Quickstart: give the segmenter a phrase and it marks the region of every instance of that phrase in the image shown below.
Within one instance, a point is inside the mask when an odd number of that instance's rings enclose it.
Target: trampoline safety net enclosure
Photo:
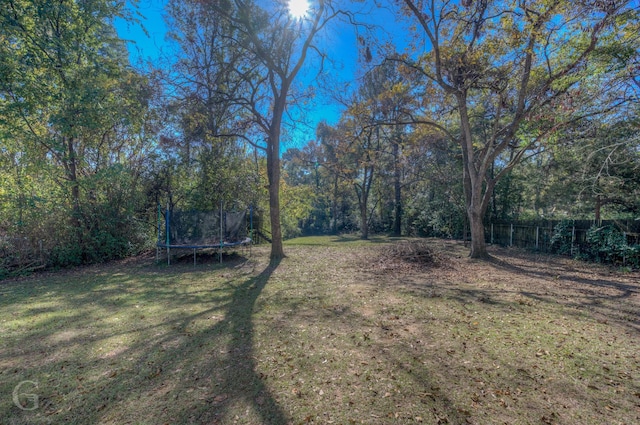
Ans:
[[[158,237],[157,248],[159,257],[159,249],[167,249],[167,263],[170,264],[171,249],[192,249],[195,263],[195,254],[197,249],[214,249],[218,251],[221,262],[223,249],[233,247],[246,247],[251,245],[252,219],[252,210],[247,218],[247,211],[232,212],[214,211],[171,211],[167,209],[163,214],[159,207],[158,220]]]

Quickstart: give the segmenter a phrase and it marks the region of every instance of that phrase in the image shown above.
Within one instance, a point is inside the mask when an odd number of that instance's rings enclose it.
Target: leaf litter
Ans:
[[[321,246],[287,246],[287,256],[274,271],[268,267],[268,249],[256,248],[250,260],[229,267],[205,264],[197,268],[185,263],[159,273],[157,267],[126,269],[119,266],[103,266],[101,289],[111,286],[119,290],[88,292],[81,275],[49,286],[48,302],[79,309],[84,313],[50,325],[53,335],[64,330],[75,336],[92,318],[99,338],[83,341],[90,350],[80,350],[80,345],[58,344],[46,335],[50,328],[23,327],[41,333],[43,338],[33,339],[16,321],[28,310],[34,324],[48,313],[32,308],[35,296],[5,306],[11,322],[2,325],[14,329],[1,350],[4,369],[18,379],[41,380],[41,400],[53,403],[45,418],[33,414],[28,423],[99,423],[332,424],[624,424],[640,423],[640,276],[560,258],[491,246],[492,262],[468,260],[462,243],[428,240],[383,243],[349,242],[331,243],[327,237]],[[118,305],[118,332],[130,339],[117,351],[105,344],[113,329],[103,310],[116,295],[124,301]],[[88,365],[69,374],[62,358]],[[115,353],[104,359],[95,348],[104,346]],[[19,298],[18,285],[6,289]],[[76,389],[76,379],[84,381],[85,390]],[[38,341],[52,341],[45,352]],[[101,302],[86,304],[87,294]],[[13,414],[0,409],[0,417]],[[60,398],[52,390],[59,387]]]

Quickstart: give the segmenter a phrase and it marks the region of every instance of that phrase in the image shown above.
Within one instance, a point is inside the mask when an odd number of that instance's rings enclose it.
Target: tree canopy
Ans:
[[[217,209],[221,201],[234,209],[251,205],[270,219],[260,222],[272,235],[272,259],[284,257],[283,239],[303,234],[357,232],[365,239],[372,233],[458,237],[471,236],[471,257],[486,258],[485,225],[490,220],[557,218],[637,218],[640,211],[640,140],[637,114],[640,85],[638,6],[632,1],[561,0],[453,1],[395,0],[384,3],[399,19],[386,37],[375,8],[369,9],[365,2],[314,1],[306,12],[293,15],[284,1],[232,0],[169,0],[166,5],[172,56],[141,68],[132,68],[125,42],[119,38],[113,23],[120,18],[136,26],[135,9],[109,0],[9,1],[0,9],[0,247],[3,253],[2,270],[31,265],[36,255],[47,265],[64,266],[119,258],[153,247],[157,205],[200,210]],[[356,73],[337,85],[328,74],[340,56],[332,46],[336,36],[350,37],[360,51],[348,66]],[[308,106],[329,99],[339,116],[320,120],[314,132],[301,132],[302,122],[323,113]],[[19,258],[17,246],[27,244],[30,254]]]

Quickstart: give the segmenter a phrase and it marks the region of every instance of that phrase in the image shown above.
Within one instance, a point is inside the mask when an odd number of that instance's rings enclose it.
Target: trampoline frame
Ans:
[[[156,245],[156,263],[159,263],[159,254],[161,249],[166,249],[167,253],[167,265],[171,265],[171,249],[192,249],[194,266],[196,265],[196,251],[202,249],[213,249],[218,252],[219,262],[222,263],[222,256],[225,248],[231,248],[240,247],[249,249],[249,257],[251,254],[251,250],[253,231],[253,208],[249,206],[250,218],[250,227],[249,236],[240,241],[229,242],[224,240],[223,217],[224,212],[221,203],[220,212],[220,226],[219,243],[211,244],[172,244],[170,240],[170,218],[171,214],[168,204],[167,206],[164,221],[166,239],[164,243],[160,241],[162,217],[161,205],[158,205],[158,241]]]

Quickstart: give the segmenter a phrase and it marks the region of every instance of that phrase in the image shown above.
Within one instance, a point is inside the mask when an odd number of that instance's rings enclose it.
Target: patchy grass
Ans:
[[[236,257],[222,264],[200,260],[195,268],[188,260],[169,267],[155,265],[148,259],[0,283],[0,416],[2,424],[331,424],[640,424],[640,276],[563,259],[492,247],[493,262],[467,260],[465,247],[453,242],[430,241],[440,261],[430,267],[375,267],[393,248],[392,242],[326,238],[301,238],[286,245],[287,258],[274,265],[268,262],[268,248],[254,248],[252,258]],[[16,407],[13,397],[28,410]]]

